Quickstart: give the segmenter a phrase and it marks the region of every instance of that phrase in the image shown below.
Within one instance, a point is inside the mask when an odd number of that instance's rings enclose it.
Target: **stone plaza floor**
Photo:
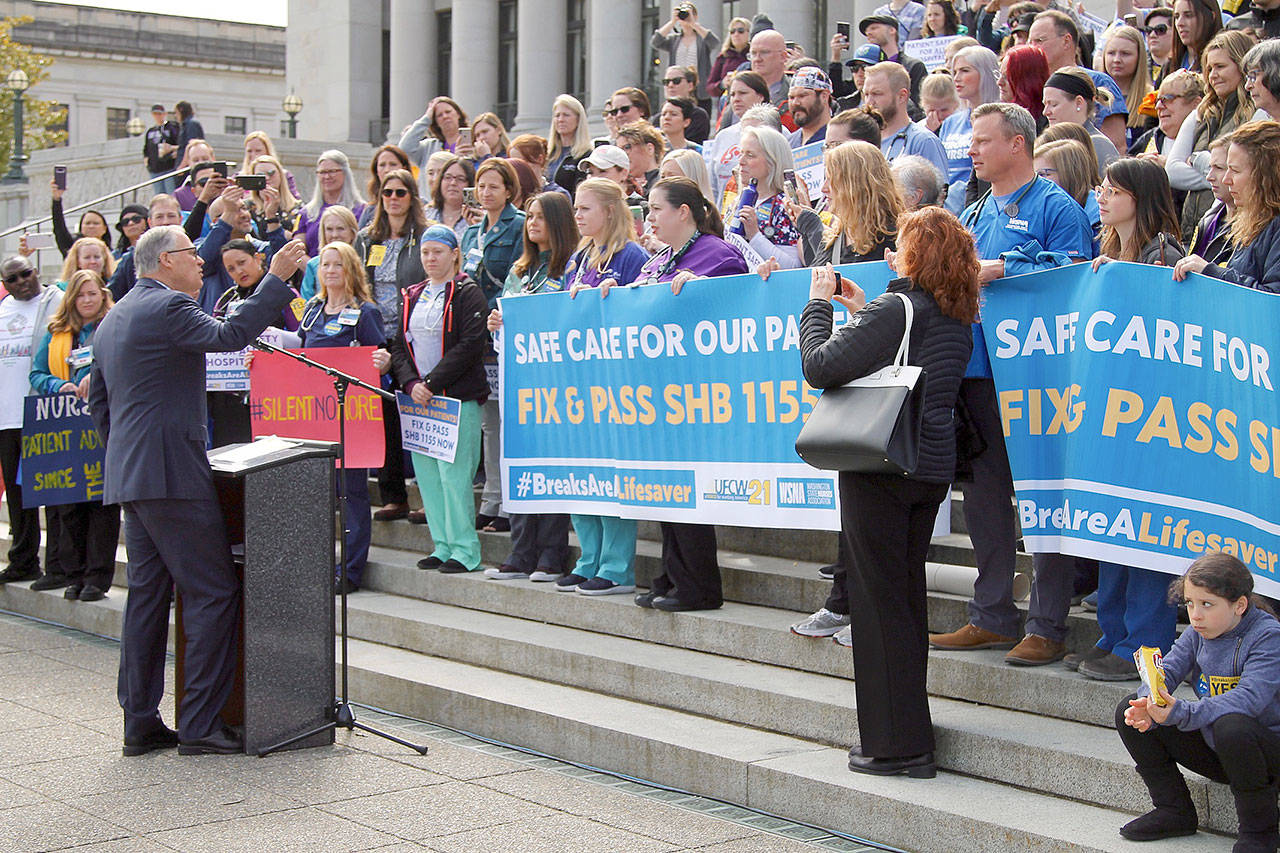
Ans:
[[[135,758],[121,757],[121,714],[116,698],[117,642],[8,614],[0,614],[0,849],[6,852],[63,850],[150,853],[154,851],[410,851],[653,851],[696,850],[714,853],[802,853],[820,850],[860,851],[873,849],[851,840],[727,804],[662,789],[482,741],[426,723],[357,708],[358,720],[430,747],[426,757],[367,733],[338,731],[336,745],[269,756],[179,756],[173,749]],[[161,708],[172,725],[172,694]]]

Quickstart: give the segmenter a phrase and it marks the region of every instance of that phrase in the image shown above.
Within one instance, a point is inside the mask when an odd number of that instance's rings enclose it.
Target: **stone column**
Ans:
[[[807,0],[760,0],[760,11],[768,15],[773,22],[775,29],[782,33],[787,40],[798,42],[814,57],[822,54],[821,46],[812,45],[814,28],[814,6]],[[818,49],[818,54],[813,53]]]
[[[610,2],[606,0],[591,0],[587,19],[588,61],[588,103],[584,105],[592,122],[593,133],[602,135],[604,128],[600,107],[605,99],[619,87],[637,85],[642,79],[642,45],[651,37],[651,32],[640,33],[640,2]]]
[[[389,24],[390,34],[390,138],[397,139],[402,129],[422,115],[428,102],[437,92],[436,68],[431,47],[437,43],[436,22],[432,4],[418,0],[390,0]]]
[[[567,64],[566,3],[562,0],[520,0],[518,7],[518,35],[517,116],[512,130],[547,134],[554,98],[565,90]]]
[[[465,0],[465,2],[455,2],[452,7],[451,62],[451,81],[452,97],[459,102],[469,115],[491,110],[497,98],[498,78],[498,0]],[[428,46],[424,46],[427,53],[431,50]],[[423,0],[410,0],[419,3]]]

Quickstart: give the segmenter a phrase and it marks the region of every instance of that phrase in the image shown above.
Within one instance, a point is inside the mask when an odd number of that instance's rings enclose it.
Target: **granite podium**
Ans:
[[[242,579],[242,613],[236,681],[222,716],[229,725],[243,725],[245,752],[251,754],[332,720],[335,693],[334,598],[333,594],[335,525],[334,477],[337,445],[266,440],[250,444],[225,446],[210,452],[210,462],[236,565]],[[182,701],[184,639],[181,597],[176,603],[177,705]],[[314,747],[334,743],[333,728],[293,744],[290,748]]]

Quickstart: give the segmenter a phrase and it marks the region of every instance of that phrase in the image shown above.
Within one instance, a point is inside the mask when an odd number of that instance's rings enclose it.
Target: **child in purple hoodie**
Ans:
[[[1191,627],[1181,635],[1163,661],[1165,688],[1158,691],[1166,705],[1157,705],[1146,686],[1120,703],[1116,713],[1117,729],[1150,792],[1155,809],[1121,827],[1120,834],[1129,840],[1141,841],[1195,834],[1198,825],[1195,807],[1177,764],[1232,788],[1239,821],[1239,837],[1234,852],[1276,851],[1280,841],[1277,789],[1280,762],[1280,623],[1253,591],[1253,575],[1237,557],[1217,551],[1199,557],[1171,587],[1171,597],[1187,604]],[[1190,676],[1198,701],[1174,698],[1169,691]]]

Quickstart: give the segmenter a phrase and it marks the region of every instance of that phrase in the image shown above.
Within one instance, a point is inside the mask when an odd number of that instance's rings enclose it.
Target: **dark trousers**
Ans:
[[[560,573],[564,571],[568,558],[568,534],[570,523],[568,514],[510,514],[512,548],[506,562],[515,569],[530,573],[536,570]]]
[[[408,499],[405,478],[406,470],[396,401],[382,399],[385,449],[384,465],[378,471],[379,490],[383,504],[406,504]]]
[[[851,613],[856,699],[862,755],[872,757],[889,758],[913,756],[932,751],[935,745],[926,687],[928,641],[925,560],[938,508],[947,493],[947,484],[928,483],[890,475],[841,473],[839,477],[843,535],[847,537],[851,560],[847,577],[849,594],[861,603]]]
[[[350,468],[337,473],[343,474],[347,501],[345,520],[345,535],[346,559],[345,576],[352,583],[359,586],[367,563],[371,543],[372,521],[367,468]]]
[[[1168,808],[1191,803],[1184,780],[1177,768],[1178,764],[1214,781],[1229,784],[1236,802],[1241,842],[1252,841],[1253,845],[1234,849],[1277,849],[1277,782],[1280,777],[1280,735],[1260,724],[1255,718],[1242,714],[1226,714],[1211,725],[1212,747],[1207,741],[1202,730],[1184,731],[1172,726],[1155,725],[1145,733],[1125,725],[1124,714],[1135,694],[1131,694],[1117,706],[1115,720],[1120,737],[1149,789],[1155,806]]]
[[[653,579],[651,590],[661,595],[672,595],[684,604],[700,608],[715,608],[723,605],[723,597],[720,572],[717,559],[717,545],[715,529],[710,525],[661,522],[663,573]]]
[[[72,584],[84,586],[93,585],[105,591],[109,589],[114,578],[116,549],[121,525],[119,506],[114,504],[105,505],[97,500],[55,507],[61,527],[58,547],[63,574]]]
[[[125,716],[124,737],[148,735],[160,723],[159,704],[163,696],[165,659],[170,605],[175,584],[182,596],[185,633],[185,692],[177,722],[179,734],[185,740],[203,738],[215,732],[220,724],[219,714],[231,691],[236,662],[236,640],[239,626],[240,586],[234,571],[224,521],[216,498],[211,494],[206,498],[145,500],[124,504],[129,587],[122,634],[118,697]]]
[[[823,607],[834,614],[849,615],[848,574],[850,564],[847,540],[842,531],[838,540],[838,553],[833,574],[833,587]]]
[[[968,605],[970,620],[976,626],[1003,636],[1015,636],[1019,630],[1020,618],[1012,596],[1016,546],[1015,519],[1012,501],[1014,490],[993,380],[989,378],[967,378],[962,381],[960,393],[964,399],[976,430],[986,443],[986,450],[972,461],[973,481],[960,483],[964,499],[963,508],[979,571],[973,598]]]
[[[11,545],[8,552],[8,567],[18,572],[39,571],[40,524],[38,510],[34,508],[28,509],[23,508],[21,486],[16,482],[21,455],[21,428],[0,430],[0,466],[3,470],[4,491],[7,499],[10,525]]]

